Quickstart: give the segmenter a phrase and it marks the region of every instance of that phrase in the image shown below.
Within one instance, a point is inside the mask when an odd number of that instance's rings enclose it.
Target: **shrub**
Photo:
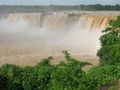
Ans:
[[[21,74],[22,70],[17,66],[8,64],[4,65],[0,68],[0,78],[1,76],[0,80],[1,79],[0,83],[1,87],[1,89],[6,90],[6,89],[9,90],[22,90],[23,89],[22,86],[22,80],[21,76],[22,78]],[[3,83],[3,87],[2,85]]]
[[[111,86],[115,86],[116,82],[120,79],[120,64],[116,65],[108,65],[98,66],[91,68],[86,74],[86,72],[82,70],[83,66],[90,64],[85,62],[80,62],[79,60],[72,58],[68,52],[67,51],[63,51],[64,55],[65,53],[65,58],[67,62],[63,62],[58,65],[52,65],[50,64],[50,60],[52,60],[52,57],[49,57],[38,64],[34,66],[28,67],[21,67],[14,65],[6,64],[8,65],[3,65],[0,69],[0,90],[97,90],[104,87],[114,88],[116,88]]]
[[[111,21],[108,27],[102,32],[104,32],[104,36],[103,34],[100,39],[101,43],[101,47],[102,46],[100,50],[98,51],[97,55],[99,56],[101,64],[109,64],[113,65],[119,63],[120,61],[120,16],[118,16],[118,17],[115,21]]]

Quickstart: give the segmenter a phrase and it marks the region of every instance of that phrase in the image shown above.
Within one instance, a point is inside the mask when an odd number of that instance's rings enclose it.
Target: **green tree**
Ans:
[[[101,47],[97,54],[99,56],[101,64],[112,64],[110,65],[116,64],[120,62],[120,16],[118,16],[116,20],[110,22],[108,27],[103,31],[104,35],[102,35],[100,39],[101,43]]]

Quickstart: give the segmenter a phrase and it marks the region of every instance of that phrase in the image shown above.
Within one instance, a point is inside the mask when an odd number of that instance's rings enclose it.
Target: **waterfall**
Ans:
[[[43,24],[43,28],[46,30],[65,30],[67,18],[67,15],[46,15],[48,16],[44,16]]]
[[[34,13],[12,13],[10,14],[9,14],[5,17],[3,18],[5,18],[9,21],[13,22],[17,22],[22,19],[23,20],[27,21],[30,24],[34,26],[37,26],[42,28],[46,30],[51,30],[56,31],[54,30],[62,31],[60,30],[64,31],[68,31],[72,29],[76,29],[81,30],[81,28],[87,30],[94,30],[95,28],[95,30],[99,29],[97,30],[103,29],[108,25],[110,20],[112,20],[116,19],[117,15],[100,15],[80,14],[81,13],[77,14],[71,14],[61,13],[55,14],[57,13],[50,14]]]
[[[45,57],[45,58],[49,56],[54,56],[58,59],[60,55],[60,60],[62,55],[59,53],[63,50],[67,50],[73,55],[83,60],[87,60],[86,59],[90,62],[97,63],[99,63],[96,57],[97,52],[100,47],[100,43],[99,39],[101,34],[101,30],[108,26],[110,20],[114,20],[119,14],[114,13],[112,14],[108,12],[103,12],[102,14],[101,10],[99,13],[93,12],[87,12],[83,13],[79,12],[66,12],[38,13],[0,13],[0,59],[2,63],[11,63],[16,64],[20,63],[22,66],[25,61],[27,65],[30,61],[33,65],[36,59],[39,63],[40,58]]]

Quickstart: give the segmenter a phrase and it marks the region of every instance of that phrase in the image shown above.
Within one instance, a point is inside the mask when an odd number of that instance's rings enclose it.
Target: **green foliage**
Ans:
[[[38,64],[34,66],[28,67],[21,67],[14,65],[7,64],[2,66],[0,69],[0,90],[97,90],[103,87],[108,87],[112,90],[114,88],[118,88],[114,85],[116,85],[116,83],[120,78],[120,64],[116,65],[99,66],[91,68],[87,73],[81,69],[86,65],[89,65],[89,63],[84,62],[80,62],[80,61],[73,58],[70,55],[67,51],[63,51],[65,58],[67,62],[63,62],[58,65],[52,65],[50,64],[50,60],[52,60],[52,57],[48,57]]]
[[[3,65],[0,69],[0,90],[47,90],[49,85],[51,72],[53,67],[50,64],[49,66],[49,61],[53,58],[49,57],[48,58],[43,60],[42,62],[37,65],[33,67],[27,67],[21,68],[17,66],[8,64],[7,65]]]
[[[98,51],[97,55],[99,56],[101,64],[112,64],[110,65],[116,64],[120,62],[120,16],[118,16],[118,17],[115,21],[111,21],[108,27],[102,32],[104,32],[104,36],[103,34],[100,39],[101,43],[101,47],[102,46],[100,50]]]
[[[23,71],[22,75],[23,73],[23,78],[22,76],[23,80],[23,86],[24,90],[47,90],[49,86],[49,84],[51,77],[52,69],[55,67],[51,67],[53,66],[49,64],[49,63],[52,58],[53,57],[48,57],[48,58],[43,60],[42,62],[37,65],[33,67],[31,67],[23,68],[24,73]]]
[[[19,72],[22,72],[20,68],[18,66],[7,64],[8,65],[3,65],[0,70],[0,75],[2,80],[3,79],[0,83],[4,84],[5,86],[6,87],[1,86],[1,88],[7,88],[9,90],[13,89],[11,90],[17,90],[21,89],[22,90],[21,81],[22,77],[21,79],[21,73]]]
[[[102,87],[103,86],[109,85],[113,86],[111,85],[115,83],[113,82],[118,80],[116,76],[116,75],[118,72],[117,73],[115,69],[117,68],[114,66],[109,65],[111,66],[109,66],[100,66],[92,68],[88,73],[86,78],[88,83],[87,84],[86,86],[88,86],[88,89],[86,90],[92,90],[90,89],[95,90],[96,90]]]
[[[87,74],[83,71],[82,72],[82,67],[88,64],[88,63],[78,61],[71,57],[69,53],[67,51],[63,51],[63,52],[65,55],[65,57],[68,62],[65,64],[61,65],[54,70],[51,77],[51,83],[50,81],[51,86],[50,90],[76,90],[80,87],[80,83],[83,76]]]
[[[45,59],[38,64],[34,66],[30,67],[21,67],[14,65],[6,64],[8,65],[3,65],[0,69],[0,89],[3,90],[64,90],[64,89],[68,90],[72,90],[77,89],[79,85],[80,79],[81,78],[85,75],[85,72],[81,70],[83,66],[88,64],[89,63],[81,62],[80,62],[70,56],[70,55],[67,51],[63,51],[63,52],[65,55],[65,56],[67,63],[64,62],[59,64],[60,65],[52,65],[50,64],[50,60],[52,60],[52,57],[47,57],[49,58]]]
[[[3,65],[0,69],[0,90],[98,90],[105,87],[106,88],[111,90],[113,89],[117,89],[116,83],[120,78],[120,64],[115,65],[97,66],[90,69],[87,73],[81,69],[86,65],[89,65],[89,63],[84,62],[80,62],[79,60],[72,58],[68,52],[66,51],[61,52],[64,53],[65,57],[65,58],[67,62],[63,62],[58,65],[52,65],[50,64],[50,60],[52,60],[52,57],[49,57],[43,60],[43,61],[36,65],[31,67],[19,67],[15,65],[11,65],[9,64]]]
[[[59,65],[50,65],[50,60],[52,60],[52,57],[47,57],[49,58],[45,59],[41,62],[35,66],[29,67],[19,67],[14,65],[6,64],[8,65],[3,65],[0,69],[0,89],[3,90],[37,90],[75,90],[83,86],[80,86],[81,80],[84,75],[86,75],[86,74],[83,70],[82,72],[82,67],[89,64],[90,63],[82,62],[81,62],[71,57],[69,53],[67,51],[63,51],[64,55],[65,53],[65,58],[67,62],[60,63]]]
[[[116,64],[120,62],[120,44],[114,44],[116,45],[105,46],[100,49],[98,53],[99,53],[98,56],[99,54],[101,64],[112,64],[110,65]]]

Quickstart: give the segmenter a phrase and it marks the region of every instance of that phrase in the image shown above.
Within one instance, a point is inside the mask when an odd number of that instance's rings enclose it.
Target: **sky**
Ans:
[[[116,4],[120,4],[120,0],[0,0],[0,5],[48,5],[52,4],[63,5],[73,5],[88,4],[109,4],[107,5],[111,4],[109,5]]]

